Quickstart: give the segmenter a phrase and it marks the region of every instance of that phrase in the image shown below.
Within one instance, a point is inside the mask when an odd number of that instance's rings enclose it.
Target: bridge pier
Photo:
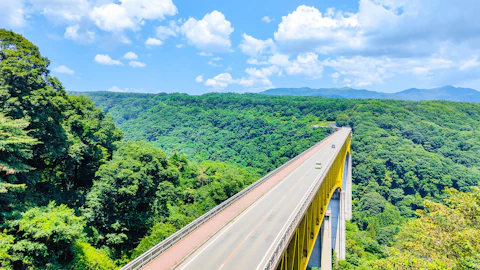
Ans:
[[[321,269],[324,270],[324,269],[329,270],[332,268],[332,240],[331,213],[332,212],[328,211],[325,215],[323,223],[320,231],[321,245]]]

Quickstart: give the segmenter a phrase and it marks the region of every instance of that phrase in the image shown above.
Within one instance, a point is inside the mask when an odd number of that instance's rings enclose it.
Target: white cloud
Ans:
[[[199,53],[198,54],[198,55],[203,56],[213,56],[213,54],[211,53],[201,52]]]
[[[165,16],[172,16],[177,13],[177,9],[171,0],[121,0],[120,4],[110,3],[94,7],[90,13],[90,17],[99,28],[106,31],[119,32],[128,29],[135,31],[139,30],[144,24],[146,20],[161,20],[165,18]]]
[[[138,55],[133,52],[128,52],[122,57],[126,59],[133,60],[138,59]]]
[[[348,13],[344,14],[340,12],[336,14],[328,13],[323,16],[321,12],[315,8],[302,5],[298,7],[295,11],[282,18],[282,22],[279,24],[278,29],[274,34],[275,40],[279,42],[286,50],[301,52],[305,52],[310,50],[325,51],[329,51],[331,47],[341,42],[353,47],[360,46],[361,41],[355,35],[351,33],[350,29],[359,27],[357,15]]]
[[[226,52],[230,51],[231,44],[230,35],[234,30],[230,22],[226,20],[224,15],[220,12],[215,10],[215,11],[205,15],[203,19],[198,21],[193,18],[189,18],[181,27],[181,31],[185,36],[190,44],[205,52]]]
[[[236,80],[233,80],[232,76],[228,73],[222,73],[218,75],[211,79],[207,79],[205,83],[206,86],[209,86],[218,89],[224,88],[228,86],[229,84],[236,83]]]
[[[59,73],[71,75],[75,74],[75,72],[67,67],[63,65],[59,66],[58,66],[54,68],[53,69],[54,72]]]
[[[354,86],[361,87],[376,84],[383,84],[386,80],[394,77],[398,75],[411,75],[423,78],[430,76],[436,71],[447,70],[455,66],[454,62],[450,60],[435,57],[418,59],[379,57],[370,57],[356,56],[351,58],[341,57],[334,59],[327,59],[322,61],[322,65],[330,67],[334,69],[348,80],[344,80],[344,82],[351,82]]]
[[[211,59],[214,61],[218,61],[222,59],[221,57],[215,57]]]
[[[274,45],[272,39],[262,40],[256,39],[244,33],[242,42],[239,46],[243,53],[244,53],[250,56],[255,56],[259,54],[261,54],[270,50]]]
[[[303,53],[312,51],[336,56],[345,55],[381,56],[398,57],[426,57],[441,53],[447,53],[443,50],[446,45],[453,47],[465,44],[471,50],[477,50],[480,36],[480,21],[476,19],[480,8],[480,1],[466,0],[457,0],[453,6],[449,1],[439,0],[405,1],[377,0],[359,0],[359,8],[357,13],[338,11],[332,8],[323,13],[314,7],[300,6],[293,12],[282,18],[274,37],[282,51]]]
[[[7,0],[5,1],[0,1],[0,25],[2,25],[2,28],[10,27],[13,28],[20,28],[26,25],[25,14],[25,9],[23,1],[15,0]]]
[[[163,44],[163,42],[162,41],[155,38],[148,38],[145,43],[148,46],[159,46]]]
[[[75,24],[66,28],[64,35],[65,38],[68,39],[81,43],[91,43],[95,40],[96,34],[95,32],[86,30],[85,32],[81,33],[77,32],[80,28],[79,24]]]
[[[164,40],[165,40],[172,36],[176,37],[178,32],[180,31],[180,27],[178,26],[177,26],[176,22],[172,20],[172,21],[168,22],[170,23],[166,26],[158,26],[156,29],[156,35],[159,39]]]
[[[247,71],[253,74],[246,78],[244,77],[237,79],[233,79],[231,75],[227,72],[222,73],[210,79],[207,79],[204,84],[215,89],[222,89],[227,87],[232,84],[240,85],[247,88],[251,91],[259,91],[264,90],[267,88],[272,87],[272,83],[266,76],[274,73],[276,67],[271,67],[260,70],[254,70],[254,69]]]
[[[114,92],[118,92],[131,93],[139,93],[144,92],[143,89],[136,89],[126,88],[122,89],[116,86],[114,86],[110,88],[106,91]]]
[[[199,82],[203,82],[203,75],[199,75],[201,76],[196,77],[195,81],[201,83]]]
[[[67,1],[63,0],[29,0],[33,10],[42,14],[49,20],[57,24],[71,23],[75,23],[80,21],[83,16],[87,15],[90,9],[90,3],[86,0],[71,0]]]
[[[281,66],[279,67],[284,67],[290,65],[289,57],[288,55],[280,54],[275,54],[271,56],[270,57],[268,61],[268,62],[274,65]]]
[[[97,54],[94,59],[97,63],[105,65],[123,65],[123,63],[117,60],[113,60],[108,54],[104,55],[100,54]]]
[[[259,69],[255,68],[248,68],[244,71],[252,77],[259,78],[267,78],[280,72],[280,69],[276,66],[272,65],[274,66],[271,66]]]
[[[262,19],[262,21],[267,22],[265,23],[269,23],[273,21],[273,19],[268,16],[264,16]]]
[[[131,67],[136,68],[141,68],[146,67],[146,64],[138,61],[130,61],[129,64]]]
[[[180,48],[179,49],[184,47],[184,44],[178,44],[177,43],[176,48]]]
[[[290,65],[285,68],[287,74],[292,75],[304,75],[308,76],[312,78],[321,78],[324,69],[322,63],[318,59],[318,55],[312,52],[298,55],[296,59],[291,62]]]
[[[267,61],[260,60],[259,62],[259,59],[255,58],[249,58],[248,60],[247,58],[247,63],[251,65],[267,65],[270,63]]]
[[[123,6],[115,4],[107,4],[99,7],[95,7],[90,14],[90,18],[95,22],[96,26],[105,31],[120,32],[127,28],[134,30],[138,30],[138,26],[136,22],[129,16],[127,10]]]
[[[355,14],[331,8],[322,13],[314,7],[302,6],[283,17],[274,34],[275,51],[269,53],[269,62],[279,67],[288,75],[302,74],[312,78],[318,78],[322,76],[324,65],[335,70],[330,75],[334,81],[340,80],[358,87],[384,83],[389,79],[399,76],[406,79],[419,80],[435,85],[461,83],[474,77],[473,73],[480,67],[479,54],[480,56],[480,22],[477,18],[480,7],[480,1],[460,0],[453,5],[449,1],[435,0],[412,1],[406,0],[395,1],[390,0],[359,0],[359,9]],[[292,56],[297,59],[289,61]]]

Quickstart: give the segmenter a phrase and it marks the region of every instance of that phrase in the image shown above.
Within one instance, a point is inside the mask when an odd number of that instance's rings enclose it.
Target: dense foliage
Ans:
[[[296,106],[277,98],[249,95],[233,95],[209,94],[198,97],[178,94],[172,95],[157,95],[102,93],[86,93],[94,102],[113,116],[115,121],[125,133],[128,140],[146,140],[170,153],[177,152],[183,153],[197,161],[212,160],[217,160],[239,165],[243,167],[251,167],[259,169],[261,173],[266,173],[286,162],[329,134],[330,129],[316,128],[313,124],[324,124],[312,113],[303,114],[299,109],[315,111],[314,107]],[[330,119],[335,121],[335,115],[331,114]],[[306,124],[305,120],[312,123],[312,125]]]
[[[327,135],[328,129],[318,128],[334,120],[339,126],[351,126],[354,132],[352,148],[354,157],[354,220],[348,227],[348,255],[346,267],[362,265],[366,261],[387,257],[387,248],[393,241],[407,219],[416,217],[415,210],[424,208],[424,200],[442,201],[444,187],[452,187],[464,191],[477,184],[480,178],[480,104],[439,101],[414,102],[387,100],[353,100],[310,97],[269,96],[249,94],[208,94],[200,96],[190,96],[182,94],[160,95],[97,92],[87,94],[96,104],[105,109],[125,132],[126,139],[141,139],[148,140],[169,152],[177,151],[197,160],[210,159],[218,160],[244,167],[255,167],[263,173],[285,161]]]
[[[21,36],[10,31],[0,30],[0,269],[113,269],[128,261],[132,253],[139,243],[137,250],[149,248],[151,243],[184,226],[197,217],[259,178],[258,174],[235,166],[217,162],[192,163],[182,154],[172,153],[169,158],[163,151],[144,141],[121,143],[122,132],[116,128],[111,118],[84,96],[68,95],[58,80],[49,75],[48,60],[40,55],[37,47]],[[172,228],[159,235],[155,231],[162,226]]]
[[[396,242],[388,251],[389,257],[373,262],[368,263],[367,268],[386,269],[480,269],[480,186],[476,186],[469,192],[463,193],[451,188],[446,189],[447,197],[444,204],[437,203],[429,201],[425,202],[425,211],[419,211],[419,218],[408,222],[402,227],[400,232],[396,237]]]

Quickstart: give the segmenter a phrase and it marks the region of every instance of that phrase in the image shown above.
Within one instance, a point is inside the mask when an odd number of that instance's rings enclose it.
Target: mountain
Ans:
[[[451,86],[446,86],[437,88],[429,89],[419,89],[413,88],[392,94],[392,98],[396,99],[409,100],[448,100],[452,101],[475,102],[480,102],[480,92],[476,90],[469,88],[459,88]]]
[[[480,102],[480,92],[476,90],[468,88],[459,88],[451,86],[446,86],[442,87],[429,89],[421,89],[413,88],[394,93],[384,93],[361,89],[355,89],[346,87],[342,88],[322,88],[318,89],[304,88],[280,88],[270,89],[263,92],[260,94],[273,95],[313,96],[318,96],[335,98],[378,99],[388,99],[411,100],[419,101],[422,100],[444,100],[468,102]]]

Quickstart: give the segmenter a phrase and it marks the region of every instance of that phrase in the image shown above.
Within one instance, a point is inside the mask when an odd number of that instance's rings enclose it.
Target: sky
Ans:
[[[410,88],[431,88],[447,85],[480,89],[480,21],[478,17],[480,1],[476,0],[263,0],[202,0],[0,0],[0,28],[9,29],[21,34],[38,46],[42,54],[50,59],[51,74],[58,77],[68,91],[106,91],[155,93],[162,92],[179,92],[193,94],[212,92],[257,92],[276,87],[308,87],[313,88],[348,87],[385,92],[395,92]]]

